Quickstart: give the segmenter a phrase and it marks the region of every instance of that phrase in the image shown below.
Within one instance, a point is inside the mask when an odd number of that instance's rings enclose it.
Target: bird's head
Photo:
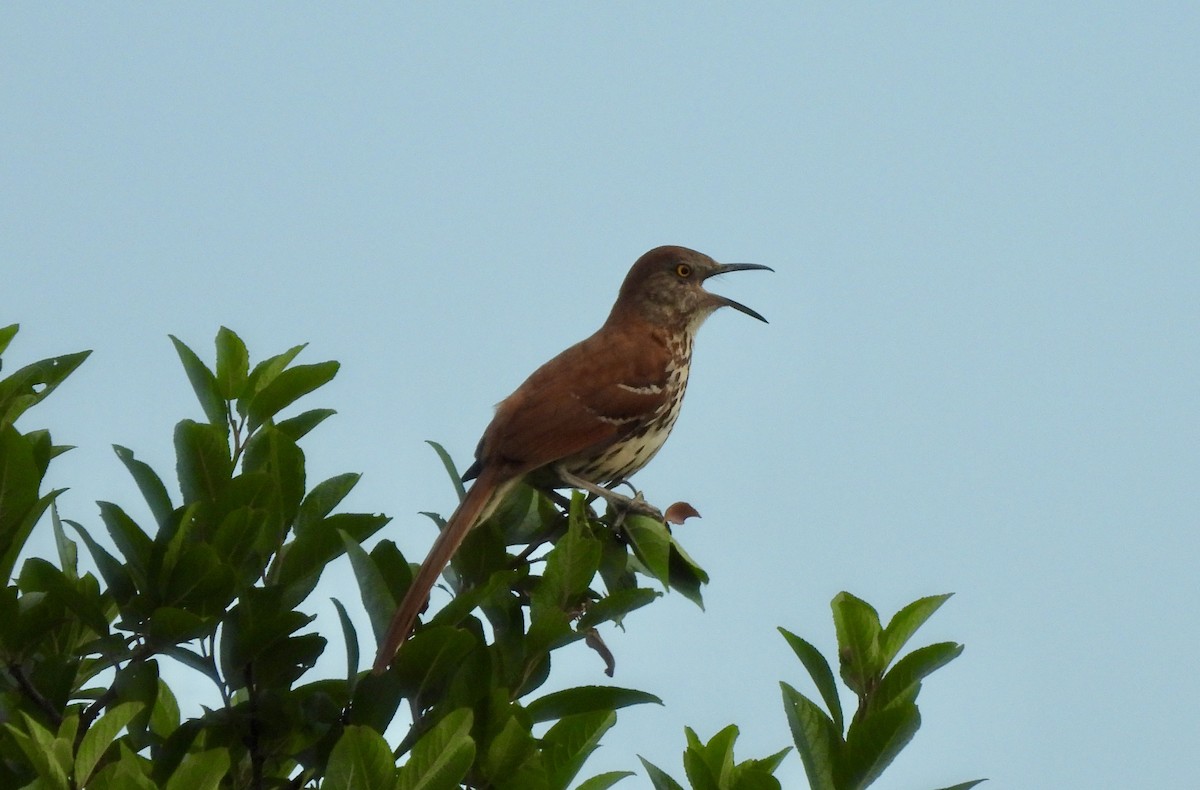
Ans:
[[[764,265],[744,263],[720,264],[705,254],[680,246],[662,246],[645,253],[635,263],[622,284],[612,317],[630,309],[652,323],[694,330],[718,307],[730,307],[766,323],[765,318],[753,309],[731,299],[705,290],[702,283],[713,276],[743,270],[773,270]]]

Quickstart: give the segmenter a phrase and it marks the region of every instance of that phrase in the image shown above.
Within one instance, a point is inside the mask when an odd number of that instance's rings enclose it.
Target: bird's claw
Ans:
[[[661,511],[646,501],[639,490],[634,497],[619,497],[619,501],[614,499],[610,501],[614,516],[611,523],[613,529],[623,533],[626,519],[630,514],[648,517],[665,524],[665,519]]]
[[[665,519],[662,512],[657,508],[646,501],[643,496],[642,492],[637,491],[634,497],[628,500],[627,511],[646,516],[665,523]]]

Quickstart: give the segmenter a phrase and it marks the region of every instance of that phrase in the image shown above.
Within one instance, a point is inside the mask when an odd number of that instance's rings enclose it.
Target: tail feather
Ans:
[[[399,606],[379,647],[373,670],[374,674],[382,674],[407,638],[436,581],[472,528],[488,517],[515,483],[517,479],[498,479],[494,470],[485,467],[430,549]]]

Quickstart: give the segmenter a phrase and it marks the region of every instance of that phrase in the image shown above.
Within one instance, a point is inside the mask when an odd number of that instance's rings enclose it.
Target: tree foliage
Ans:
[[[295,412],[294,404],[334,378],[338,363],[297,364],[302,345],[255,363],[238,335],[222,327],[211,368],[183,341],[172,339],[203,418],[181,420],[174,431],[176,497],[160,474],[123,446],[113,448],[141,492],[151,520],[139,522],[123,504],[99,501],[98,524],[62,518],[53,504],[61,490],[42,491],[50,461],[70,448],[53,444],[48,430],[18,431],[15,421],[48,395],[88,357],[88,351],[35,362],[0,380],[0,566],[8,583],[0,592],[0,786],[18,788],[303,788],[495,788],[604,790],[633,773],[617,772],[581,779],[586,761],[626,706],[662,702],[651,693],[600,683],[543,694],[555,651],[581,641],[595,652],[597,671],[611,675],[615,660],[599,632],[671,589],[698,603],[707,577],[665,525],[650,518],[596,510],[588,500],[522,488],[469,537],[444,577],[452,601],[426,617],[385,674],[367,673],[351,611],[362,611],[377,640],[411,580],[411,566],[390,539],[363,547],[389,520],[383,515],[339,510],[360,477],[348,472],[310,485],[301,440],[335,412],[324,407]],[[884,628],[872,607],[844,592],[833,601],[842,679],[859,704],[846,726],[831,668],[809,642],[782,632],[811,676],[824,709],[784,683],[784,709],[812,788],[866,788],[909,740],[920,723],[915,702],[923,678],[962,652],[956,643],[933,644],[898,657],[905,642],[948,596],[923,599],[902,609]],[[791,750],[739,763],[732,756],[738,729],[730,725],[706,742],[687,729],[684,771],[693,789],[735,790],[780,787],[773,774]],[[355,575],[360,601],[334,601],[338,624],[313,622],[311,597],[324,571],[344,554]],[[170,660],[214,688],[221,704],[192,712],[190,684],[169,684],[160,671]],[[55,561],[31,555],[13,575],[30,533],[47,515],[58,552]],[[314,677],[313,668],[334,634],[345,652],[345,670],[335,677]],[[644,760],[643,767],[655,788],[682,787],[665,772]],[[0,329],[0,359],[18,330],[15,325]],[[96,573],[80,569],[78,542],[89,552]],[[450,457],[434,445],[460,493],[462,489]],[[385,739],[395,719],[409,725],[394,743]]]

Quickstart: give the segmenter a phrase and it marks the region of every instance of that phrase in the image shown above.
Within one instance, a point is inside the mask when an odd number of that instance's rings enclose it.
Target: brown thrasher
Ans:
[[[619,484],[644,466],[663,445],[677,418],[686,387],[694,337],[701,323],[719,307],[729,306],[765,322],[765,318],[748,307],[702,289],[702,283],[711,276],[739,270],[770,269],[759,264],[719,264],[707,255],[682,247],[664,246],[649,251],[632,266],[606,322],[594,335],[565,350],[538,369],[516,391],[500,403],[477,448],[475,462],[463,476],[475,482],[434,543],[406,593],[379,648],[374,667],[375,674],[385,670],[409,634],[432,587],[470,530],[485,519],[523,478],[542,488],[573,487],[595,494],[618,506],[661,516],[639,498],[630,499],[601,486]]]

